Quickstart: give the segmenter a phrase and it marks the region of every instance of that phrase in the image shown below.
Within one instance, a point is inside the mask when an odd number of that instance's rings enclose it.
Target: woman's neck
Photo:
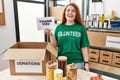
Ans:
[[[68,25],[72,25],[76,23],[74,22],[67,22],[64,24]]]

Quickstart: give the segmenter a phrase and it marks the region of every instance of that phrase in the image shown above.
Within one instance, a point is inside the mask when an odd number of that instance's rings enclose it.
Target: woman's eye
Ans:
[[[67,11],[68,12],[70,12],[69,8]]]
[[[75,10],[71,10],[71,12],[77,12]]]
[[[67,12],[75,12],[77,11],[73,10],[68,9]]]

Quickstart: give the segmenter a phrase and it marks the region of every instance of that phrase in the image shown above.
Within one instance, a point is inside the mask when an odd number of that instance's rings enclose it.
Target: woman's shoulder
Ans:
[[[59,30],[63,24],[59,23],[61,24],[59,24],[56,26],[56,30]]]
[[[64,25],[61,23],[57,25],[57,27],[62,26]]]
[[[85,29],[85,26],[80,24],[76,24],[77,26],[83,29]]]
[[[58,24],[56,28],[60,28],[64,26],[65,25],[61,23],[59,24]]]

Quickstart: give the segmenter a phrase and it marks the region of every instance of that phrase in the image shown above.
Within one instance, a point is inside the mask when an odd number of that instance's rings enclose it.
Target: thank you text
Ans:
[[[44,17],[40,18],[37,18],[37,22],[38,30],[44,30],[46,28],[54,29],[55,25],[54,27],[54,17]]]

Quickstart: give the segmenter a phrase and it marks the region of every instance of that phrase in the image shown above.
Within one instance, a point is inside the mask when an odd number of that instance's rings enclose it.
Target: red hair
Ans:
[[[66,23],[65,12],[67,7],[69,6],[73,6],[75,8],[76,12],[75,23],[76,23],[80,24],[84,26],[80,13],[79,8],[75,3],[71,3],[67,5],[66,5],[63,11],[62,18],[62,19],[61,23],[64,24]]]

